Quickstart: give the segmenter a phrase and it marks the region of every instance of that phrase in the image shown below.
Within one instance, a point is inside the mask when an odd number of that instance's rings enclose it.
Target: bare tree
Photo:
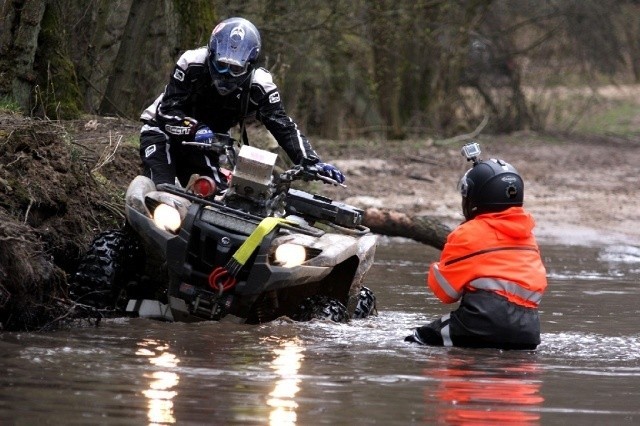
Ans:
[[[640,83],[640,1],[625,1],[621,6],[621,11],[617,16],[618,29],[615,33],[620,33],[624,36],[623,44],[623,53],[630,68],[635,82]]]
[[[215,14],[211,3],[204,0],[179,0],[159,2],[152,0],[139,0],[132,3],[114,63],[99,110],[101,114],[137,117],[144,107],[157,96],[165,84],[178,56],[182,51],[203,46],[208,42],[210,33],[215,23]]]
[[[640,5],[637,0],[477,0],[384,0],[373,2],[365,0],[253,0],[242,2],[198,0],[14,0],[2,2],[3,19],[0,29],[0,96],[16,100],[24,110],[49,115],[62,111],[120,115],[134,118],[163,88],[170,71],[181,51],[205,44],[218,17],[244,16],[256,23],[263,37],[262,63],[273,71],[289,113],[311,134],[331,138],[370,136],[401,138],[427,133],[448,136],[471,131],[487,118],[489,131],[504,132],[527,128],[544,129],[544,111],[525,91],[524,86],[556,84],[563,75],[578,75],[584,82],[623,78],[640,80]]]
[[[0,81],[0,96],[12,98],[16,102],[25,110],[29,110],[31,103],[31,96],[36,77],[34,73],[34,64],[38,37],[40,33],[42,19],[45,12],[46,0],[23,0],[21,1],[4,1],[2,5],[2,26],[0,30]]]

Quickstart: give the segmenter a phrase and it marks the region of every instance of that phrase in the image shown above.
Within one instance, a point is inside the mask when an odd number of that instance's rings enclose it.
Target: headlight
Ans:
[[[178,230],[181,224],[180,214],[177,209],[166,204],[159,204],[156,208],[153,213],[153,220],[156,226],[157,226],[161,229],[169,231],[174,232]]]
[[[296,244],[289,243],[285,243],[279,246],[278,246],[275,252],[275,260],[283,266],[289,268],[297,266],[301,264],[305,261],[306,257],[306,251],[304,247],[300,245]]]

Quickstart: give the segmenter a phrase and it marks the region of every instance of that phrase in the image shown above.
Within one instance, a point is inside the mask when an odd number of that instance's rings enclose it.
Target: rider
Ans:
[[[333,165],[322,162],[296,124],[285,112],[278,89],[268,70],[256,66],[261,47],[261,39],[257,28],[246,19],[237,17],[224,20],[213,29],[208,46],[187,51],[179,58],[164,92],[140,115],[143,122],[140,139],[140,153],[146,174],[155,184],[166,183],[174,184],[176,178],[185,187],[191,174],[195,173],[213,178],[221,190],[227,187],[226,177],[218,170],[219,162],[217,153],[192,146],[182,145],[182,141],[213,142],[214,133],[227,133],[231,127],[239,124],[246,143],[244,124],[246,117],[252,116],[263,123],[294,163],[314,166],[320,174],[331,178],[341,183],[345,180],[344,175]]]
[[[431,264],[427,277],[427,285],[443,303],[453,303],[461,299],[458,309],[415,330],[405,341],[436,346],[484,347],[507,349],[535,349],[540,342],[540,327],[538,305],[547,286],[546,273],[532,229],[536,226],[533,217],[523,209],[524,182],[513,166],[499,159],[480,161],[476,157],[468,158],[475,163],[464,175],[459,184],[465,221],[448,236],[439,261]]]

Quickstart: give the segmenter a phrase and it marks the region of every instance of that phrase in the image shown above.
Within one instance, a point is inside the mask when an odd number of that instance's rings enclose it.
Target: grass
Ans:
[[[614,135],[626,137],[640,134],[640,85],[627,85],[615,86],[609,85],[599,87],[594,91],[588,87],[579,88],[557,87],[547,90],[540,88],[528,91],[529,101],[534,105],[538,119],[543,125],[544,129],[550,131],[567,131],[583,134],[600,135]]]
[[[15,113],[20,113],[21,109],[19,105],[15,100],[10,97],[6,96],[2,97],[0,97],[0,111],[4,112]]]
[[[584,119],[579,121],[576,126],[575,130],[582,133],[601,135],[616,135],[626,137],[640,135],[640,104],[629,101],[617,101],[605,108],[600,108]]]
[[[138,132],[125,137],[124,141],[124,145],[138,148],[140,143],[139,136]]]

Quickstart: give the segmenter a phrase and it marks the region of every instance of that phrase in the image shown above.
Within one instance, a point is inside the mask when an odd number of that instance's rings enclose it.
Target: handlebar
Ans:
[[[183,141],[182,145],[199,147],[204,150],[213,151],[219,154],[226,154],[228,158],[232,161],[232,166],[235,166],[236,157],[235,144],[239,145],[239,141],[231,136],[227,133],[214,133],[213,138],[208,141]],[[295,180],[313,181],[318,180],[336,186],[346,187],[347,186],[327,176],[321,175],[313,166],[313,164],[297,165],[279,175],[280,182],[289,183]]]
[[[204,149],[218,152],[222,152],[227,149],[233,147],[239,141],[226,133],[214,133],[213,138],[207,141],[183,141],[182,145],[192,146],[196,146]]]
[[[279,175],[281,182],[291,182],[295,180],[311,181],[318,180],[322,181],[329,184],[336,186],[347,187],[347,186],[327,176],[321,175],[318,171],[313,169],[311,165],[297,165]]]
[[[233,169],[236,163],[236,153],[235,144],[239,143],[237,139],[233,138],[227,133],[214,133],[212,138],[206,141],[183,141],[182,145],[198,147],[203,150],[215,152],[219,155],[225,155]]]

